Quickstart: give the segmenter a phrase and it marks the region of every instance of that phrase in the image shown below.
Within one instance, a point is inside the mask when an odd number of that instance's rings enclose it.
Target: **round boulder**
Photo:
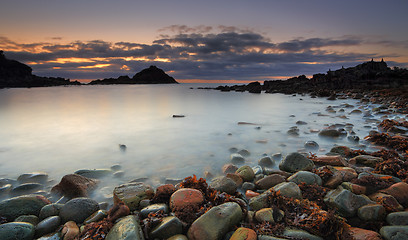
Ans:
[[[313,169],[315,165],[314,165],[313,161],[307,158],[303,155],[299,153],[295,152],[293,152],[285,157],[281,162],[279,165],[279,169],[283,171],[291,172],[295,172],[303,170],[309,170]]]
[[[99,210],[99,205],[95,200],[88,198],[76,198],[71,200],[64,204],[64,206],[60,209],[60,213],[59,216],[60,216],[63,223],[67,222],[68,221],[73,221],[77,223],[81,223],[87,218],[95,212]]]

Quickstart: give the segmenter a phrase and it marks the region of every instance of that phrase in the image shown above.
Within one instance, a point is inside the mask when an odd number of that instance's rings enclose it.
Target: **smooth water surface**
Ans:
[[[144,85],[86,86],[60,87],[0,90],[0,159],[1,177],[15,178],[21,173],[37,171],[45,171],[56,180],[79,169],[94,168],[108,168],[116,163],[122,165],[125,172],[125,180],[148,176],[155,183],[162,183],[164,178],[181,178],[195,174],[201,177],[206,169],[217,175],[224,164],[229,162],[229,148],[248,149],[252,155],[246,159],[246,164],[254,166],[263,153],[271,154],[280,152],[285,154],[302,149],[305,141],[313,140],[319,143],[322,155],[335,144],[359,147],[343,138],[335,141],[326,141],[318,137],[317,133],[311,133],[311,129],[323,129],[327,124],[346,123],[353,123],[356,134],[362,138],[375,127],[376,123],[366,123],[362,115],[348,114],[354,109],[359,107],[356,101],[350,100],[329,101],[325,99],[277,94],[257,94],[191,89],[202,85],[181,84],[177,85]],[[344,113],[326,113],[326,106],[338,106],[343,103],[354,104],[354,108],[346,108]],[[288,136],[287,131],[299,120],[306,121],[307,125],[299,125],[300,133],[298,137]],[[239,125],[238,122],[251,122],[259,125]],[[173,118],[172,114],[183,114],[185,118]],[[126,144],[126,151],[121,151],[118,144]],[[344,114],[348,119],[340,118]]]

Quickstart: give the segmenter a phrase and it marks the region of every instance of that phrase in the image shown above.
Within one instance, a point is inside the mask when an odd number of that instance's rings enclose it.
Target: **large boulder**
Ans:
[[[223,239],[224,235],[237,225],[241,221],[243,213],[241,207],[237,203],[233,202],[228,202],[214,207],[194,221],[188,231],[188,240],[200,240],[219,239]]]
[[[408,207],[408,184],[404,182],[399,182],[392,185],[386,189],[385,189],[380,192],[385,193],[391,195],[403,206],[406,207]]]
[[[41,208],[48,204],[52,204],[48,199],[41,195],[25,195],[21,196],[12,198],[4,200],[0,202],[0,216],[6,217],[8,221],[12,221],[19,216],[24,215],[32,215],[39,216]]]
[[[307,158],[303,155],[299,153],[295,152],[293,152],[285,157],[281,162],[279,165],[279,169],[283,171],[291,172],[295,172],[303,170],[310,170],[314,168],[314,164],[313,161]]]
[[[51,192],[58,195],[63,195],[68,197],[69,198],[84,197],[88,197],[91,191],[95,189],[97,185],[97,181],[86,177],[75,174],[68,174],[63,177],[60,182],[51,189]]]
[[[60,216],[63,223],[67,222],[68,221],[73,221],[77,223],[81,223],[87,218],[95,212],[99,210],[99,204],[95,200],[88,198],[76,198],[71,200],[64,204],[64,205],[60,210],[59,216]]]

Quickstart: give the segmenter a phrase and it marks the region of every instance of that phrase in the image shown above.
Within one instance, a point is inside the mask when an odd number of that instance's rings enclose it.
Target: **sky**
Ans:
[[[279,0],[225,0],[221,1],[163,0],[140,1],[136,0],[0,0],[0,48],[8,58],[24,62],[33,68],[33,75],[62,77],[85,82],[91,80],[127,75],[131,77],[136,73],[152,65],[156,65],[180,82],[215,82],[258,81],[287,78],[304,74],[308,76],[358,64],[372,59],[380,61],[383,57],[389,66],[408,67],[408,13],[408,0],[381,1],[375,0]]]

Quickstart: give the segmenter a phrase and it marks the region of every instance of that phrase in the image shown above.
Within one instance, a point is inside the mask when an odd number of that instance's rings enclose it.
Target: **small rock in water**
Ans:
[[[253,181],[253,180],[255,176],[254,172],[252,168],[248,166],[241,166],[236,172],[245,182],[249,182]]]
[[[113,192],[114,198],[114,203],[116,204],[122,201],[128,206],[131,211],[133,211],[139,209],[139,204],[141,200],[145,199],[149,199],[153,198],[154,194],[154,191],[151,186],[144,183],[138,182],[134,182],[136,183],[131,183],[123,184],[119,186],[114,188]]]
[[[305,141],[304,147],[309,150],[313,150],[317,151],[319,148],[319,144],[317,142],[313,141],[307,141],[306,143]]]
[[[296,172],[302,170],[310,170],[314,167],[314,163],[303,155],[299,153],[295,152],[293,152],[285,157],[281,162],[279,165],[279,169],[283,171],[292,172]]]
[[[171,117],[176,118],[184,118],[185,116],[186,115],[176,114]]]
[[[263,167],[271,167],[276,164],[275,163],[275,162],[271,157],[267,156],[263,156],[262,158],[258,160],[258,164]]]
[[[13,221],[16,222],[25,222],[30,223],[35,226],[36,225],[40,222],[39,218],[37,216],[33,215],[22,215],[18,217]]]
[[[34,172],[32,173],[28,173],[20,175],[17,179],[17,180],[20,184],[25,183],[37,183],[44,184],[47,182],[48,178],[48,174],[43,172]]]
[[[128,147],[124,144],[119,144],[119,147],[120,151],[125,152],[127,148]]]
[[[35,228],[35,235],[38,237],[42,236],[46,234],[54,232],[60,225],[61,221],[61,218],[58,216],[51,216],[41,221]]]
[[[114,164],[116,165],[113,165],[109,168],[113,171],[118,171],[122,169],[122,166],[118,164]]]
[[[238,152],[238,149],[234,147],[231,147],[229,150],[230,153],[234,153]]]
[[[238,168],[238,167],[234,165],[229,163],[230,164],[225,164],[222,168],[222,170],[224,174],[231,173],[235,173]]]
[[[222,176],[215,178],[211,181],[210,186],[211,187],[221,192],[225,192],[232,195],[236,192],[238,186],[237,185],[231,178],[230,178]]]
[[[12,221],[16,218],[22,215],[33,215],[38,216],[42,207],[46,205],[52,203],[48,199],[41,195],[36,195],[25,195],[4,200],[0,202],[0,216],[5,217],[8,221]]]
[[[13,196],[17,196],[31,194],[43,189],[43,185],[38,183],[25,183],[11,189],[10,193],[12,197]]]
[[[250,156],[250,152],[248,150],[244,149],[243,149],[239,151],[238,150],[238,154],[242,155],[242,156],[246,157]]]
[[[84,169],[82,170],[78,170],[74,173],[88,178],[102,178],[110,175],[114,172],[110,169]]]
[[[245,162],[245,160],[243,156],[241,154],[237,153],[234,153],[230,155],[231,162],[237,164],[241,164]]]
[[[51,193],[56,194],[61,196],[62,195],[66,196],[69,198],[83,197],[87,197],[96,187],[98,181],[82,176],[75,174],[69,174],[65,176],[61,179],[60,183],[55,186],[51,189]]]
[[[296,125],[307,125],[308,123],[304,121],[299,120],[299,121],[296,122]]]
[[[44,206],[40,211],[39,218],[42,220],[51,216],[58,216],[61,208],[63,207],[63,204],[54,203]]]

